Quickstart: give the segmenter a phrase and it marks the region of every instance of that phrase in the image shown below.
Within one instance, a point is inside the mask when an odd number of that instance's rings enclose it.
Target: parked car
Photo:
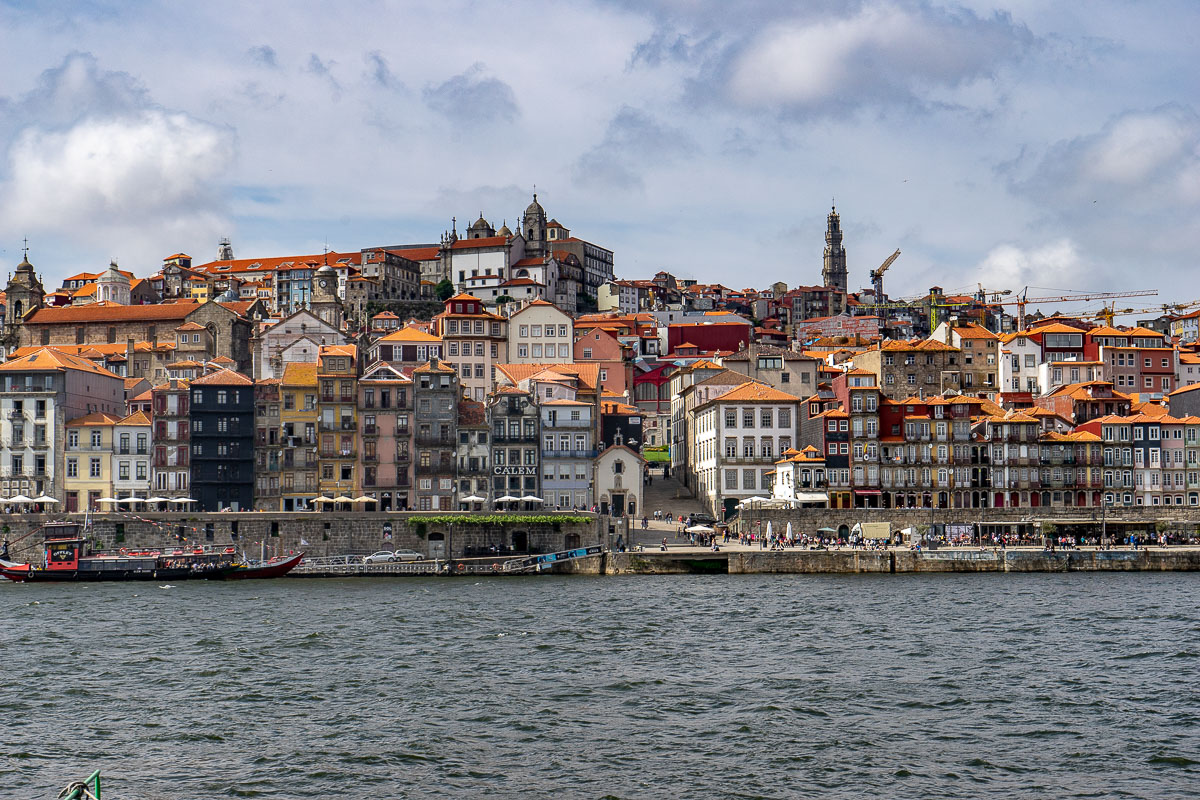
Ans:
[[[369,564],[391,562],[397,561],[396,554],[392,551],[378,551],[363,558],[363,564]]]
[[[402,562],[409,561],[416,561],[425,560],[426,556],[414,550],[402,549],[394,551],[395,560]]]
[[[718,521],[715,517],[710,514],[704,513],[695,513],[691,515],[692,524],[712,525]]]

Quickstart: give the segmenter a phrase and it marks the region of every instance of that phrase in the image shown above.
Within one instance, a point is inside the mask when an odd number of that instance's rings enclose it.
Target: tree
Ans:
[[[435,286],[435,291],[436,295],[440,301],[444,302],[454,295],[454,287],[451,281],[447,279],[444,279]]]
[[[500,296],[496,298],[495,302],[497,305],[501,305],[514,302],[514,298],[506,294]]]

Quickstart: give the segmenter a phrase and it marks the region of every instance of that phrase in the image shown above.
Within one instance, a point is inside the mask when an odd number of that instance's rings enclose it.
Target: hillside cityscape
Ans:
[[[115,263],[47,287],[27,254],[8,279],[2,299],[6,361],[0,366],[0,493],[9,507],[31,504],[71,513],[136,509],[219,511],[585,509],[615,516],[643,516],[642,488],[652,468],[662,468],[719,519],[749,500],[800,508],[1007,508],[1196,505],[1200,502],[1200,303],[1163,304],[1154,290],[1050,295],[1028,287],[931,288],[923,297],[891,298],[885,291],[886,272],[902,258],[899,250],[865,274],[870,287],[852,292],[840,214],[829,210],[819,284],[739,289],[658,274],[618,278],[614,251],[580,237],[547,213],[535,195],[510,230],[481,216],[460,232],[457,218],[434,242],[365,246],[355,251],[239,258],[226,238],[211,261],[171,253],[153,274],[137,275]]]

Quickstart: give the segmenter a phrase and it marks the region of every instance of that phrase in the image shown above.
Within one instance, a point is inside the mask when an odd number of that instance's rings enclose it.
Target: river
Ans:
[[[278,798],[810,798],[1184,798],[1200,790],[1200,617],[1197,574],[1102,574],[898,576],[695,576],[590,578],[282,580],[220,584],[0,585],[0,797],[52,798],[65,783],[102,768],[106,800],[251,797]]]

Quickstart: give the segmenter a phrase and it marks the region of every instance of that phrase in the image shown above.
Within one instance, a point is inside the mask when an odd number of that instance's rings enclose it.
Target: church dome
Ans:
[[[318,269],[315,274],[316,277],[323,277],[337,279],[337,272],[330,265],[324,265]]]
[[[483,216],[482,217],[482,212],[478,220],[470,226],[470,230],[490,230],[491,226]]]
[[[528,206],[525,211],[525,216],[536,216],[545,219],[545,212],[543,207],[538,202],[536,193],[534,193],[532,202]]]
[[[505,223],[497,233],[498,236],[510,237],[513,235],[511,231]]]

